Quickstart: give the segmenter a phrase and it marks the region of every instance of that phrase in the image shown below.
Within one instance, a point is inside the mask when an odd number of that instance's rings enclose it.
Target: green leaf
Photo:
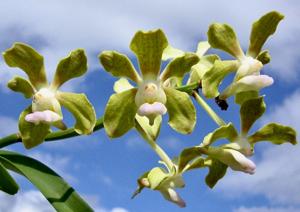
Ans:
[[[202,57],[209,49],[210,47],[210,45],[208,41],[201,41],[200,43],[199,41],[197,48],[196,53],[198,57]]]
[[[25,116],[30,113],[32,113],[32,109],[30,105],[28,108],[23,111],[20,115],[19,120],[19,129],[23,144],[24,144],[25,148],[29,149],[34,147],[42,143],[47,135],[51,132],[50,129],[50,125],[45,123],[34,124],[26,121]]]
[[[228,166],[217,160],[209,158],[205,162],[206,165],[208,166],[209,170],[208,174],[205,179],[206,184],[211,188],[213,188],[217,183],[217,182],[225,176]]]
[[[228,53],[237,58],[241,58],[245,55],[244,54],[241,48],[238,40],[234,31],[230,26],[226,24],[215,23],[211,25],[210,26],[208,32],[208,41],[210,45],[214,48],[220,49],[227,52]]]
[[[96,123],[96,114],[93,106],[89,101],[85,94],[80,94],[64,92],[57,92],[56,96],[61,105],[67,108],[73,115],[76,120],[76,125],[75,123],[74,130],[79,134],[90,134],[92,133]]]
[[[8,66],[13,67],[17,67],[21,69],[27,74],[32,85],[38,90],[38,89],[47,85],[47,80],[44,68],[44,64],[43,57],[38,53],[31,47],[25,44],[21,43],[15,43],[11,48],[6,50],[3,54],[4,59]]]
[[[259,97],[259,92],[257,91],[243,91],[245,92],[240,92],[235,95],[235,103],[239,104],[240,105],[241,105],[246,101],[250,99],[256,98]]]
[[[241,106],[240,111],[241,124],[241,128],[242,132],[246,134],[257,119],[259,119],[263,114],[265,112],[266,106],[264,102],[263,96],[245,101]]]
[[[122,136],[124,134],[132,128],[135,124],[135,116],[138,108],[137,107],[135,103],[135,96],[137,92],[137,91],[136,87],[132,89],[128,90],[121,93],[113,94],[110,98],[106,106],[104,117],[104,125],[106,132],[107,133],[109,137],[113,138]]]
[[[202,153],[201,148],[197,147],[191,147],[183,150],[180,154],[178,164],[178,172],[182,172],[188,163],[196,158],[200,157]]]
[[[19,92],[23,94],[25,98],[31,98],[34,94],[34,89],[30,82],[23,78],[18,76],[16,76],[8,82],[7,86],[12,90],[16,92]]]
[[[229,74],[234,71],[236,71],[239,65],[238,61],[235,60],[231,61],[222,61],[216,60],[213,67],[208,71],[204,74],[202,82],[202,90],[204,95],[208,98],[214,98],[218,96],[219,94],[218,88],[224,78]]]
[[[32,184],[38,188],[45,197],[57,211],[71,212],[72,211],[83,211],[87,212],[94,211],[89,206],[78,194],[78,193],[57,174],[54,171],[38,161],[29,157],[16,153],[9,151],[0,150],[0,162],[2,162],[5,167],[10,169],[15,172],[22,175],[28,179]]]
[[[178,91],[172,88],[164,88],[167,98],[166,106],[168,111],[169,117],[169,125],[175,130],[183,134],[188,134],[192,132],[195,126],[196,122],[196,113],[195,108],[188,94],[180,91]]]
[[[60,61],[57,67],[53,82],[52,83],[53,88],[56,89],[69,80],[73,78],[76,78],[81,76],[86,73],[88,67],[87,64],[87,58],[83,49],[79,49],[72,51],[69,55]]]
[[[164,49],[168,46],[168,42],[166,36],[162,30],[158,29],[159,30],[147,31],[149,32],[138,31],[134,36],[132,40],[130,45],[130,49],[135,53],[137,57],[139,62],[139,66],[143,76],[143,78],[156,79],[160,71],[161,60]]]
[[[17,193],[19,189],[19,187],[17,183],[15,181],[10,175],[3,165],[2,164],[0,160],[0,190],[1,190],[8,194],[13,195]]]
[[[206,55],[201,57],[199,62],[192,67],[191,70],[192,70],[187,84],[190,84],[198,82],[199,83],[203,78],[204,74],[212,68],[215,62],[215,61],[221,59],[216,55]]]
[[[248,138],[249,142],[253,144],[260,141],[269,141],[273,143],[274,144],[279,145],[288,142],[294,145],[297,144],[296,137],[296,131],[292,128],[288,126],[284,126],[276,123],[269,123],[250,136]]]
[[[135,126],[137,130],[142,136],[145,140],[157,141],[156,140],[160,131],[162,121],[162,117],[161,116],[157,116],[154,121],[153,125],[151,125],[149,124],[149,120],[147,117],[143,116],[143,117],[136,114],[135,119],[136,119],[135,124]]]
[[[266,14],[260,18],[260,19],[253,23],[252,28],[250,39],[250,43],[248,51],[248,53],[246,53],[254,58],[259,54],[262,48],[262,47],[268,38],[270,36],[275,33],[277,26],[279,23],[284,17],[283,15],[278,12],[274,11],[273,11]]]
[[[210,133],[205,136],[201,145],[204,147],[210,146],[212,144],[216,141],[220,139],[227,139],[231,142],[232,142],[237,138],[238,134],[232,123],[228,123],[227,125],[224,125],[218,128],[211,133]]]
[[[133,65],[126,55],[119,53],[115,51],[103,51],[99,56],[99,60],[100,62],[103,66],[106,71],[117,77],[124,77],[133,80],[134,82],[138,82],[141,81],[139,74],[138,74]]]
[[[149,181],[150,185],[150,188],[154,190],[157,189],[159,189],[160,184],[169,176],[164,169],[159,167],[155,167],[148,173],[147,177]]]
[[[170,62],[162,73],[160,77],[160,78],[163,82],[168,79],[172,77],[176,77],[177,78],[182,79],[186,73],[190,71],[192,66],[199,62],[199,58],[196,54],[192,53],[185,53],[185,55],[181,57],[178,57],[173,60]]]
[[[260,61],[263,65],[268,64],[271,60],[271,55],[270,55],[268,50],[266,50],[261,52],[260,52],[257,57],[256,59]]]
[[[185,52],[179,49],[177,49],[173,47],[170,45],[168,45],[164,50],[162,56],[162,60],[165,60],[163,61],[167,60],[172,59],[174,58],[183,56],[185,53]]]

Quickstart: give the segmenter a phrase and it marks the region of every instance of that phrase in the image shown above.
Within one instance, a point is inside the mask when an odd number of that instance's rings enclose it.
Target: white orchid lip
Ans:
[[[54,112],[49,110],[44,110],[46,111],[37,111],[29,114],[25,116],[25,120],[32,123],[37,124],[45,122],[47,123],[51,123],[62,120],[62,117],[58,114]]]
[[[171,201],[175,203],[180,207],[182,208],[186,207],[186,203],[184,201],[174,189],[170,188],[169,189],[168,187],[167,192]]]
[[[246,173],[251,174],[251,175],[255,173],[256,166],[254,162],[250,160],[244,155],[238,151],[234,150],[227,150],[229,151],[233,154],[232,155],[238,164],[232,165],[234,164],[228,164],[232,169],[238,171],[242,171]]]
[[[238,70],[237,71],[237,80],[245,76],[250,75],[259,75],[260,70],[262,69],[263,65],[260,61],[251,57],[245,57],[241,60],[241,64]]]
[[[163,104],[159,102],[154,102],[153,104],[145,103],[140,106],[137,112],[139,114],[137,115],[144,116],[161,115],[164,115],[167,111],[167,109],[164,104]]]

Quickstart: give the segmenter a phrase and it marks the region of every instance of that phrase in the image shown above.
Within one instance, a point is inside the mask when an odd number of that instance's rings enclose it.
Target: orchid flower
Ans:
[[[186,206],[186,205],[184,201],[175,190],[177,188],[183,188],[185,185],[181,174],[177,174],[174,170],[168,170],[168,171],[163,168],[159,167],[156,167],[151,170],[143,174],[138,180],[138,187],[136,191],[134,193],[132,197],[133,198],[141,192],[144,188],[148,188],[150,189],[159,191],[163,196],[166,200],[170,201],[176,204],[180,207],[182,208]]]
[[[224,100],[233,95],[246,92],[257,92],[263,88],[273,84],[273,78],[267,75],[261,75],[260,72],[264,65],[270,62],[270,56],[267,50],[261,51],[262,48],[267,38],[275,32],[277,26],[284,16],[277,12],[273,11],[268,13],[263,16],[253,24],[250,39],[250,44],[246,55],[243,51],[240,45],[233,29],[229,25],[217,23],[210,25],[208,32],[208,43],[214,48],[220,49],[232,55],[237,60],[232,60],[224,61],[216,60],[213,67],[203,75],[202,83],[203,93],[207,98],[219,97],[219,99]],[[223,79],[229,74],[236,71],[235,77],[232,83],[219,94],[218,87]]]
[[[84,94],[80,94],[64,92],[59,91],[58,88],[64,83],[73,78],[79,77],[86,73],[87,67],[87,59],[83,49],[78,49],[71,52],[69,56],[60,61],[57,67],[55,75],[51,84],[48,83],[45,71],[43,57],[31,47],[22,43],[15,43],[11,48],[6,50],[3,54],[4,59],[8,66],[20,68],[27,74],[29,81],[21,77],[17,76],[8,82],[8,86],[11,90],[22,93],[27,98],[32,98],[32,104],[21,113],[19,120],[19,130],[22,141],[26,148],[31,148],[38,145],[43,142],[45,138],[50,131],[51,126],[64,130],[67,126],[62,122],[63,118],[61,107],[62,105],[71,112],[76,120],[75,131],[79,134],[89,134],[92,132],[96,122],[96,115],[93,107],[87,98]]]
[[[138,59],[141,75],[136,71],[133,65],[125,55],[114,51],[104,51],[99,55],[99,59],[105,70],[114,76],[126,78],[136,83],[137,87],[130,85],[131,88],[112,95],[107,104],[104,115],[104,127],[109,137],[118,137],[123,135],[135,125],[135,118],[137,114],[148,119],[150,125],[153,125],[156,118],[168,113],[170,126],[177,131],[184,134],[191,133],[195,125],[196,119],[196,114],[195,109],[190,99],[188,94],[178,91],[168,83],[164,83],[169,79],[173,77],[181,80],[187,72],[189,72],[191,67],[200,60],[194,53],[186,53],[181,56],[176,58],[169,63],[159,76],[160,71],[162,56],[165,49],[168,49],[168,42],[166,37],[162,30],[155,30],[146,32],[139,31],[135,34],[130,44],[130,48],[136,55]]]
[[[260,97],[252,98],[250,95],[249,98],[244,98],[241,102],[240,114],[241,124],[241,132],[239,133],[231,122],[218,128],[207,135],[199,146],[188,148],[183,150],[179,158],[179,168],[180,172],[189,170],[195,167],[209,167],[210,171],[206,179],[207,184],[212,187],[224,176],[228,167],[236,171],[241,171],[250,174],[254,174],[256,166],[255,163],[247,158],[254,154],[254,146],[257,142],[264,141],[269,141],[277,145],[288,142],[294,145],[297,143],[295,130],[290,127],[281,125],[274,123],[270,123],[264,126],[251,135],[248,135],[249,131],[257,119],[261,117],[265,111],[266,107],[262,96]],[[230,143],[219,146],[213,146],[217,140],[226,139]],[[203,159],[203,155],[207,155],[207,157]]]

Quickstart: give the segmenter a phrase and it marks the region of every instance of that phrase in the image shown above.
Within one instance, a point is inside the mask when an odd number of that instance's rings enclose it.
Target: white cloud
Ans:
[[[56,211],[54,209],[41,193],[38,191],[32,190],[20,192],[16,195],[12,196],[0,192],[0,212],[52,212]],[[86,198],[91,205],[95,212],[127,212],[129,211],[124,208],[118,207],[115,207],[111,209],[107,209],[103,207],[99,204],[98,197],[91,195],[85,195],[84,197]]]
[[[300,182],[300,148],[299,144],[295,146],[288,144],[277,146],[273,146],[270,144],[268,148],[263,149],[260,160],[256,160],[257,168],[255,175],[251,176],[236,172],[232,172],[223,179],[218,186],[226,195],[229,193],[233,196],[239,196],[243,192],[243,196],[252,195],[264,195],[274,204],[278,204],[299,206],[300,198],[299,188]],[[271,112],[267,114],[263,121],[264,123],[269,122],[277,122],[295,127],[298,132],[300,131],[300,116],[299,112],[300,104],[300,91],[297,91],[281,103],[283,104],[271,108]],[[259,144],[255,147],[259,149]]]
[[[215,21],[229,23],[235,27],[243,46],[247,46],[251,23],[267,11],[276,9],[286,14],[286,20],[281,24],[277,34],[268,45],[273,56],[272,68],[278,76],[287,79],[294,79],[296,75],[296,63],[300,57],[299,46],[296,34],[300,33],[300,27],[297,21],[300,17],[299,11],[300,5],[298,1],[288,1],[280,0],[275,2],[270,0],[262,1],[246,1],[233,0],[224,2],[215,0],[207,1],[189,1],[171,0],[161,1],[157,0],[145,1],[132,0],[120,5],[114,1],[101,1],[93,0],[85,1],[57,0],[45,2],[41,5],[35,0],[22,1],[16,0],[3,2],[0,9],[0,31],[2,43],[0,50],[11,45],[15,41],[23,41],[31,43],[44,55],[47,69],[53,75],[58,60],[67,55],[70,50],[80,47],[86,48],[89,56],[90,67],[100,69],[95,53],[105,49],[115,49],[127,52],[130,39],[136,30],[140,29],[163,28],[169,37],[170,42],[174,45],[189,50],[194,50],[196,46],[195,40],[205,39],[208,25]],[[12,71],[2,65],[1,79],[2,85],[12,75]]]
[[[1,192],[0,195],[0,212],[53,212],[55,211],[48,202],[43,196],[40,192],[32,190],[24,192],[21,192],[14,196],[7,195]]]
[[[240,207],[236,209],[235,208],[234,212],[299,212],[300,210],[300,208],[288,207],[248,207]]]
[[[5,116],[0,116],[0,137],[9,135],[10,134],[17,132],[18,124],[18,123],[15,119]]]

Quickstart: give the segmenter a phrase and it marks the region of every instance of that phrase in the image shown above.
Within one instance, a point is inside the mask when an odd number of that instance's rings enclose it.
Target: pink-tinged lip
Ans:
[[[37,111],[29,114],[25,116],[25,120],[28,122],[34,123],[37,124],[41,122],[46,122],[50,123],[58,121],[62,119],[60,115],[54,112],[49,110],[44,110],[46,111]]]
[[[146,103],[142,104],[139,108],[137,113],[141,116],[158,115],[162,115],[166,113],[167,111],[167,109],[164,104],[163,104],[159,102],[156,102],[152,104]]]

